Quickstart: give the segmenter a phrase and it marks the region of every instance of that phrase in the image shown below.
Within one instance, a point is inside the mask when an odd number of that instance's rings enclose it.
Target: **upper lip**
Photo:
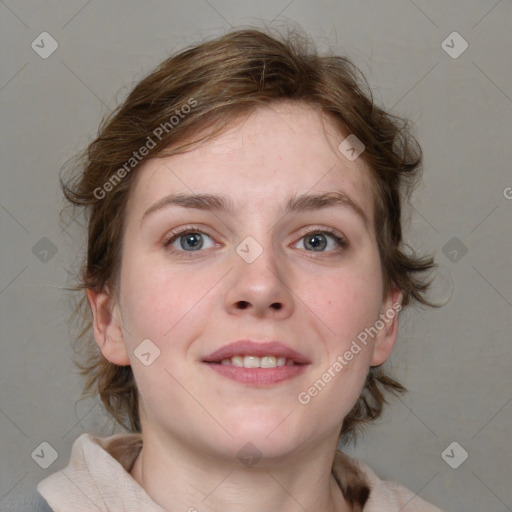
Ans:
[[[310,360],[306,356],[299,352],[278,341],[261,342],[257,342],[249,340],[239,340],[223,347],[206,356],[202,362],[218,362],[239,355],[251,355],[261,357],[271,355],[278,357],[284,357],[293,361],[298,364],[309,364]]]

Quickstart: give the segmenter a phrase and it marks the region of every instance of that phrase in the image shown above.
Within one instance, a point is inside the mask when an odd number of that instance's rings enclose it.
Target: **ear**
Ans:
[[[378,366],[384,363],[390,355],[398,335],[399,312],[402,308],[403,293],[398,288],[392,288],[387,298],[383,303],[380,317],[379,318],[384,326],[382,329],[380,329],[374,340],[374,350],[371,362],[371,366]]]
[[[93,330],[95,339],[104,357],[112,363],[122,366],[126,366],[130,364],[127,350],[125,344],[123,331],[118,308],[116,302],[114,295],[107,288],[104,291],[96,292],[90,289],[86,291],[88,300],[93,314]]]

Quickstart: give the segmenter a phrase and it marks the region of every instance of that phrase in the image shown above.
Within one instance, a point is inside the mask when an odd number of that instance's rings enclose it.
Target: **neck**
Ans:
[[[249,512],[265,510],[278,510],[282,512],[297,512],[305,510],[313,512],[351,512],[352,509],[345,499],[331,472],[333,454],[326,450],[325,446],[307,450],[302,454],[291,456],[285,461],[268,461],[261,459],[254,467],[246,468],[237,461],[222,460],[190,450],[182,444],[166,439],[164,444],[154,437],[143,435],[143,447],[130,473],[135,480],[153,500],[166,510],[186,510],[192,512],[204,511]]]

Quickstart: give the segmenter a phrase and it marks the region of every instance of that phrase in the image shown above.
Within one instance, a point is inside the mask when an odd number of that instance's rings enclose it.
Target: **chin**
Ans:
[[[231,447],[231,451],[235,451],[237,455],[241,455],[237,452],[246,450],[251,451],[258,452],[266,458],[279,458],[288,455],[304,443],[305,438],[296,433],[293,428],[286,424],[286,421],[279,425],[283,419],[282,417],[271,424],[264,423],[254,424],[238,425],[236,429],[229,430],[234,437],[226,440]]]
[[[266,467],[274,467],[280,465],[290,457],[297,449],[297,444],[293,440],[281,438],[270,441],[267,436],[262,434],[260,438],[251,438],[237,437],[229,441],[227,446],[221,452],[217,452],[217,456],[230,462],[234,460],[238,461],[247,468],[251,468],[257,464],[259,468]],[[219,451],[219,445],[214,448]]]

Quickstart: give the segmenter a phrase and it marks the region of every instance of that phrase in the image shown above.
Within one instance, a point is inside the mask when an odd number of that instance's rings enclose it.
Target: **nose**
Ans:
[[[290,276],[287,272],[283,261],[278,261],[278,257],[272,249],[264,249],[262,253],[253,261],[249,263],[235,251],[233,255],[234,270],[229,273],[228,289],[225,295],[225,307],[228,313],[238,315],[248,315],[260,318],[285,319],[293,313],[294,307],[294,297],[288,281]]]

